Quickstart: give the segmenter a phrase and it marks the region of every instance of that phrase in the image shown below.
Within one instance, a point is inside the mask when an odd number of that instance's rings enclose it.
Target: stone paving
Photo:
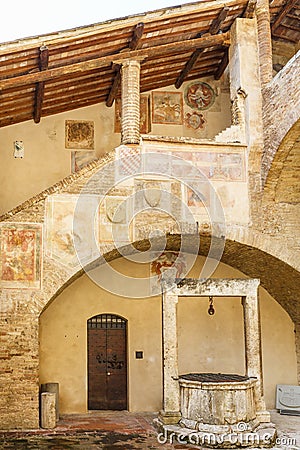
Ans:
[[[18,450],[49,449],[53,450],[70,449],[79,449],[83,450],[96,449],[114,450],[123,449],[133,450],[138,449],[161,450],[183,449],[187,450],[199,448],[190,444],[180,444],[176,442],[158,442],[157,433],[152,423],[155,414],[134,414],[126,412],[108,411],[100,411],[81,415],[68,415],[59,420],[57,427],[53,430],[45,430],[41,429],[28,431],[18,431],[0,432],[0,449]],[[278,430],[278,440],[274,449],[295,450],[300,450],[300,416],[283,416],[272,410],[271,417]]]

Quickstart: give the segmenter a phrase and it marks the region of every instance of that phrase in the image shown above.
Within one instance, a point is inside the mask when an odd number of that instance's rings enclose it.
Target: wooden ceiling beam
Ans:
[[[66,77],[77,72],[86,72],[109,66],[116,60],[116,54],[101,57],[64,66],[19,76],[0,80],[0,89],[4,89],[48,80],[61,77]],[[226,46],[230,46],[230,33],[228,32],[222,34],[203,36],[203,37],[177,42],[170,43],[155,47],[150,47],[146,49],[142,49],[127,51],[119,55],[119,59],[150,58],[168,54],[174,54],[192,50],[196,48],[206,48],[221,45]]]
[[[278,33],[272,32],[272,37],[275,38],[283,39],[284,40],[295,43],[295,44],[299,43],[299,39],[294,39],[290,37],[286,37],[284,34],[280,34]]]
[[[121,65],[118,64],[118,68],[115,75],[109,94],[106,101],[106,105],[107,107],[111,107],[112,106],[118,92],[121,82]]]
[[[111,107],[112,106],[118,92],[121,82],[121,65],[117,65],[118,67],[116,71],[116,72],[113,83],[106,101],[106,105],[107,107]],[[144,30],[144,23],[141,22],[136,25],[134,29],[132,38],[129,44],[129,48],[132,50],[136,50],[139,44],[143,34]]]
[[[228,64],[229,60],[228,49],[226,49],[223,57],[221,63],[220,63],[218,68],[214,75],[215,80],[219,80],[223,74]]]
[[[196,49],[192,54],[191,56],[185,65],[183,69],[179,75],[175,83],[176,90],[177,89],[179,89],[186,78],[193,68],[199,56],[203,51],[203,49]]]
[[[44,95],[44,85],[45,83],[46,82],[42,81],[37,83],[35,95],[34,118],[33,116],[35,124],[40,122],[43,103]],[[43,71],[48,69],[49,56],[49,51],[47,47],[45,46],[41,46],[39,50],[40,51],[39,60],[39,67],[40,71]]]
[[[223,7],[218,16],[213,20],[211,25],[209,29],[209,33],[213,35],[218,33],[222,24],[225,20],[229,12],[230,8],[225,6],[226,7]]]
[[[139,22],[134,28],[133,35],[131,40],[129,44],[129,48],[132,50],[136,50],[137,49],[144,32],[144,24],[143,22]]]
[[[165,61],[161,64],[154,64],[150,67],[151,66],[144,64],[141,73],[141,82],[150,74],[157,74],[169,72],[180,72],[182,65],[186,60],[180,60],[176,59],[176,64],[170,65],[168,60]],[[198,60],[193,69],[193,71],[197,71],[198,67],[200,67],[205,64],[209,61],[211,62],[215,61],[219,62],[222,58],[224,54],[224,49],[220,49],[219,51],[215,52],[207,52],[203,53],[202,58]],[[179,76],[177,74],[176,78]]]
[[[291,30],[299,32],[300,30],[298,26],[294,26],[290,24],[286,23],[282,23],[280,26]]]
[[[199,56],[204,50],[204,48],[197,48],[192,54],[190,58],[181,72],[176,81],[175,84],[176,89],[179,89],[185,79],[191,71],[196,63]],[[223,23],[226,18],[229,11],[229,7],[224,7],[220,12],[218,16],[213,20],[211,25],[209,29],[209,34],[213,35],[219,32],[221,24]]]
[[[258,0],[249,0],[246,7],[244,12],[243,14],[243,18],[246,18],[253,19],[254,17],[257,1]]]
[[[296,4],[298,0],[289,0],[285,5],[280,11],[276,18],[271,27],[273,33],[279,26],[280,26],[282,21],[284,18],[295,5]]]
[[[290,13],[289,12],[286,16],[290,18],[295,20],[299,20],[299,16],[295,14]]]

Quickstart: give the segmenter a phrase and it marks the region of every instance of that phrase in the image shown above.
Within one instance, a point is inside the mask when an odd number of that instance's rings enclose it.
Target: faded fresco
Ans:
[[[5,288],[26,289],[41,289],[41,271],[42,225],[30,223],[15,224],[3,223],[0,228],[1,236],[1,255],[0,259],[1,281],[1,287]]]
[[[94,150],[94,121],[72,120],[65,120],[65,147],[69,149],[75,149]]]
[[[116,150],[116,159],[118,160],[116,178],[121,177],[121,178],[125,175],[134,175],[137,173],[141,173],[142,167],[141,148],[135,146],[131,147],[124,145],[120,145]]]
[[[79,197],[78,195],[55,195],[47,197],[46,208],[46,216],[45,220],[46,228],[46,252],[48,256],[59,261],[66,266],[74,267],[80,263],[84,264],[94,259],[98,254],[98,208],[99,200],[97,196],[88,195]]]
[[[134,211],[137,212],[144,210],[144,209],[155,208],[161,209],[165,211],[169,209],[170,202],[171,188],[171,183],[169,180],[147,179],[135,179],[134,182],[135,186],[134,207]]]
[[[185,113],[184,119],[184,123],[186,127],[191,129],[196,130],[204,129],[207,122],[207,121],[202,114],[194,111],[195,112],[189,112]]]
[[[114,243],[117,245],[125,244],[132,240],[131,227],[130,229],[131,207],[131,201],[130,196],[108,195],[103,197],[100,203],[99,210],[99,243]]]
[[[187,179],[196,179],[203,176],[212,181],[245,182],[246,178],[245,155],[244,151],[240,152],[208,151],[210,150],[186,151],[179,150],[167,151],[158,147],[145,147],[144,162],[144,172],[160,173],[175,177],[182,180]],[[160,155],[156,160],[155,155],[156,153]]]
[[[141,95],[140,98],[140,133],[145,134],[149,133],[151,130],[150,112],[149,103],[149,95]],[[115,99],[115,124],[114,129],[115,133],[121,133],[121,99]]]
[[[175,152],[177,151],[171,153],[172,161],[171,171],[171,175],[181,180],[192,179],[197,176],[197,170],[193,164],[193,152],[190,151],[186,152]]]
[[[162,253],[154,260],[150,264],[150,285],[151,293],[153,294],[157,293],[157,294],[161,293],[161,280],[163,272],[169,269],[170,277],[177,278],[184,278],[187,273],[187,263],[185,255],[177,252],[166,251]],[[154,252],[152,256],[155,256]]]
[[[149,151],[143,154],[143,172],[151,174],[158,176],[171,175],[171,154],[160,148],[153,147]]]
[[[212,87],[208,83],[202,82],[194,82],[190,84],[185,88],[184,98],[187,105],[193,109],[200,110],[205,110],[210,108],[214,104],[216,94]]]
[[[154,91],[152,93],[152,122],[158,124],[168,124],[181,125],[183,122],[183,109],[182,92]]]
[[[134,202],[133,200],[134,215],[137,215],[136,220],[134,222],[135,226],[140,227],[140,222],[139,213],[148,214],[156,217],[156,215],[160,216],[161,214],[166,218],[167,222],[173,222],[176,228],[176,224],[173,218],[180,221],[183,215],[182,192],[182,185],[178,182],[174,180],[162,179],[150,179],[138,178],[134,180]],[[139,234],[139,230],[135,230],[135,236]],[[153,219],[149,219],[153,224]]]
[[[188,186],[187,188],[187,205],[192,208],[191,210],[193,211],[193,208],[197,208],[202,207],[209,207],[210,205],[210,186],[208,182],[206,183],[204,182],[202,183],[196,180],[191,180],[191,186],[195,187],[192,189]]]
[[[244,153],[233,153],[235,152],[228,153],[206,152],[195,152],[193,156],[193,162],[205,175],[208,179],[215,180],[222,180],[230,182],[245,181],[245,157]]]
[[[72,173],[79,171],[80,169],[90,162],[96,159],[96,153],[93,151],[72,151],[71,154],[71,167]]]

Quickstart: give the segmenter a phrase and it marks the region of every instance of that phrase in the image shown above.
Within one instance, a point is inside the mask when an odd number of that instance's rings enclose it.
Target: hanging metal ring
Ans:
[[[209,315],[213,315],[215,314],[215,310],[213,306],[213,297],[211,296],[209,296],[209,304],[208,313]]]

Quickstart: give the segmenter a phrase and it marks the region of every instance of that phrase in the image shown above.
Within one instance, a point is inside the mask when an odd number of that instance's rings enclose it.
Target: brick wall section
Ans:
[[[38,357],[39,353],[38,336],[38,316],[29,312],[25,302],[22,306],[22,295],[20,294],[14,308],[13,312],[0,317],[1,341],[0,359],[1,365],[0,377],[1,393],[0,422],[0,429],[13,428],[20,429],[37,428],[39,423],[38,413],[39,395],[38,369],[39,361]]]
[[[122,79],[122,144],[139,144],[140,138],[140,63],[137,61],[130,61],[123,62],[121,71]]]
[[[263,97],[264,101],[263,108],[264,140],[264,152],[262,162],[262,180],[264,185],[273,160],[273,159],[278,148],[285,135],[300,117],[300,83],[299,85],[300,49],[296,54],[263,90]]]

